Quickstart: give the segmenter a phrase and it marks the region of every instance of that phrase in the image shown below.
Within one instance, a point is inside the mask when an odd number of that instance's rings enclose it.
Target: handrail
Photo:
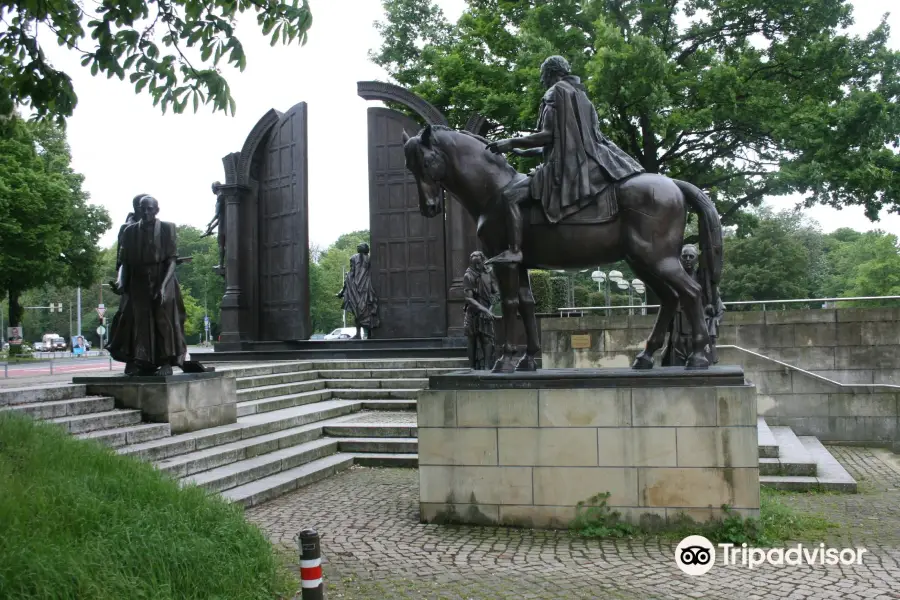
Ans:
[[[784,304],[811,303],[862,301],[889,300],[900,300],[900,296],[895,295],[893,296],[876,296],[829,298],[787,299],[779,300],[726,301],[722,303],[726,306],[755,305]],[[651,305],[647,304],[641,305],[626,305],[591,307],[563,307],[556,310],[563,316],[571,316],[567,313],[577,312],[594,311],[616,309],[635,309],[660,308],[658,304]]]
[[[810,377],[839,387],[846,388],[860,387],[865,388],[887,388],[900,390],[900,385],[890,384],[867,384],[863,383],[851,384],[847,384],[833,380],[771,357],[734,345],[718,345],[717,349],[734,349],[777,364],[784,367],[800,372]]]

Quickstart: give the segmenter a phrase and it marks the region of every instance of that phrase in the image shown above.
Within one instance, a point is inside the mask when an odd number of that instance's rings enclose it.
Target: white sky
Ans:
[[[377,105],[355,95],[358,80],[387,80],[386,74],[368,60],[367,51],[378,47],[380,39],[372,24],[383,17],[380,0],[310,0],[314,20],[307,46],[270,46],[252,18],[243,20],[236,29],[248,57],[245,72],[226,72],[238,109],[235,117],[211,113],[207,107],[194,114],[189,107],[183,115],[162,114],[147,94],[136,95],[128,81],[91,77],[89,70],[80,66],[78,52],[68,52],[45,37],[44,48],[53,63],[71,76],[80,101],[67,127],[75,170],[86,175],[85,186],[94,201],[108,208],[115,225],[100,242],[108,245],[130,209],[130,199],[138,193],[152,193],[160,202],[162,219],[203,228],[212,216],[215,200],[209,184],[224,179],[221,157],[239,150],[254,124],[270,107],[284,112],[301,100],[309,104],[310,242],[326,247],[342,233],[368,228],[368,169],[366,139],[366,108]],[[827,231],[846,226],[862,229],[879,227],[900,235],[900,215],[885,215],[879,223],[871,224],[858,207],[839,211],[825,207],[816,207],[806,212]],[[854,0],[856,22],[854,32],[866,32],[876,26],[887,4],[881,0]],[[438,0],[448,18],[456,19],[465,5],[464,0]],[[900,49],[900,9],[891,16],[892,47]],[[793,207],[797,197],[771,200],[776,208]]]

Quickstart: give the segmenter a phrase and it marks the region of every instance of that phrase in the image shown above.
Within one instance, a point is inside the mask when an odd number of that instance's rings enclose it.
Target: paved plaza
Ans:
[[[336,476],[247,511],[248,518],[262,527],[273,541],[296,552],[295,536],[302,528],[315,527],[322,537],[327,598],[438,600],[553,598],[667,599],[682,598],[783,598],[900,599],[900,457],[879,449],[832,447],[832,452],[860,483],[860,494],[800,494],[785,496],[785,501],[799,510],[821,515],[840,525],[824,540],[798,540],[817,546],[821,541],[832,547],[861,546],[868,550],[861,565],[778,567],[766,565],[750,570],[745,567],[716,565],[708,574],[692,578],[680,573],[673,560],[674,543],[653,539],[602,541],[582,539],[567,532],[461,526],[424,525],[418,522],[418,481],[415,469],[372,469],[355,467]]]

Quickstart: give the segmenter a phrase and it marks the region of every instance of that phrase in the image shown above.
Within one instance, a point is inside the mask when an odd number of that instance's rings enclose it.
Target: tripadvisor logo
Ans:
[[[776,548],[766,549],[750,547],[745,543],[738,546],[728,543],[721,543],[717,545],[723,566],[740,565],[751,569],[767,564],[775,566],[824,565],[828,566],[862,564],[863,554],[867,552],[867,548],[826,548],[824,543],[811,547],[805,547],[801,544],[786,548]],[[707,538],[697,535],[685,537],[675,549],[675,562],[680,570],[690,576],[698,576],[708,573],[715,564],[717,551],[715,546]]]

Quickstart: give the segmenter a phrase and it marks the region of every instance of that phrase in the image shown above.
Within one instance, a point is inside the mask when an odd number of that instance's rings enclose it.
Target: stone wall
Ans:
[[[629,521],[653,528],[685,516],[701,522],[722,517],[721,505],[728,504],[743,516],[758,516],[759,500],[755,389],[751,386],[620,388],[608,389],[537,389],[423,390],[418,397],[418,445],[421,519],[425,522],[496,524],[543,528],[567,527],[576,514],[576,505],[598,494],[609,493],[608,505]]]
[[[900,384],[900,309],[874,308],[870,309],[844,309],[737,312],[726,313],[719,340],[719,346],[737,346],[720,348],[720,364],[737,364],[743,366],[747,379],[757,385],[759,413],[771,425],[789,425],[800,435],[815,435],[824,441],[897,444],[900,434],[900,389],[891,386]],[[562,367],[628,366],[650,332],[656,315],[624,316],[609,318],[597,317],[542,319],[543,365],[548,368]],[[591,348],[571,349],[572,334],[590,334]],[[779,364],[775,360],[811,372],[812,376]],[[818,379],[815,375],[849,385],[837,386]],[[757,357],[738,348],[753,351],[772,360]]]

